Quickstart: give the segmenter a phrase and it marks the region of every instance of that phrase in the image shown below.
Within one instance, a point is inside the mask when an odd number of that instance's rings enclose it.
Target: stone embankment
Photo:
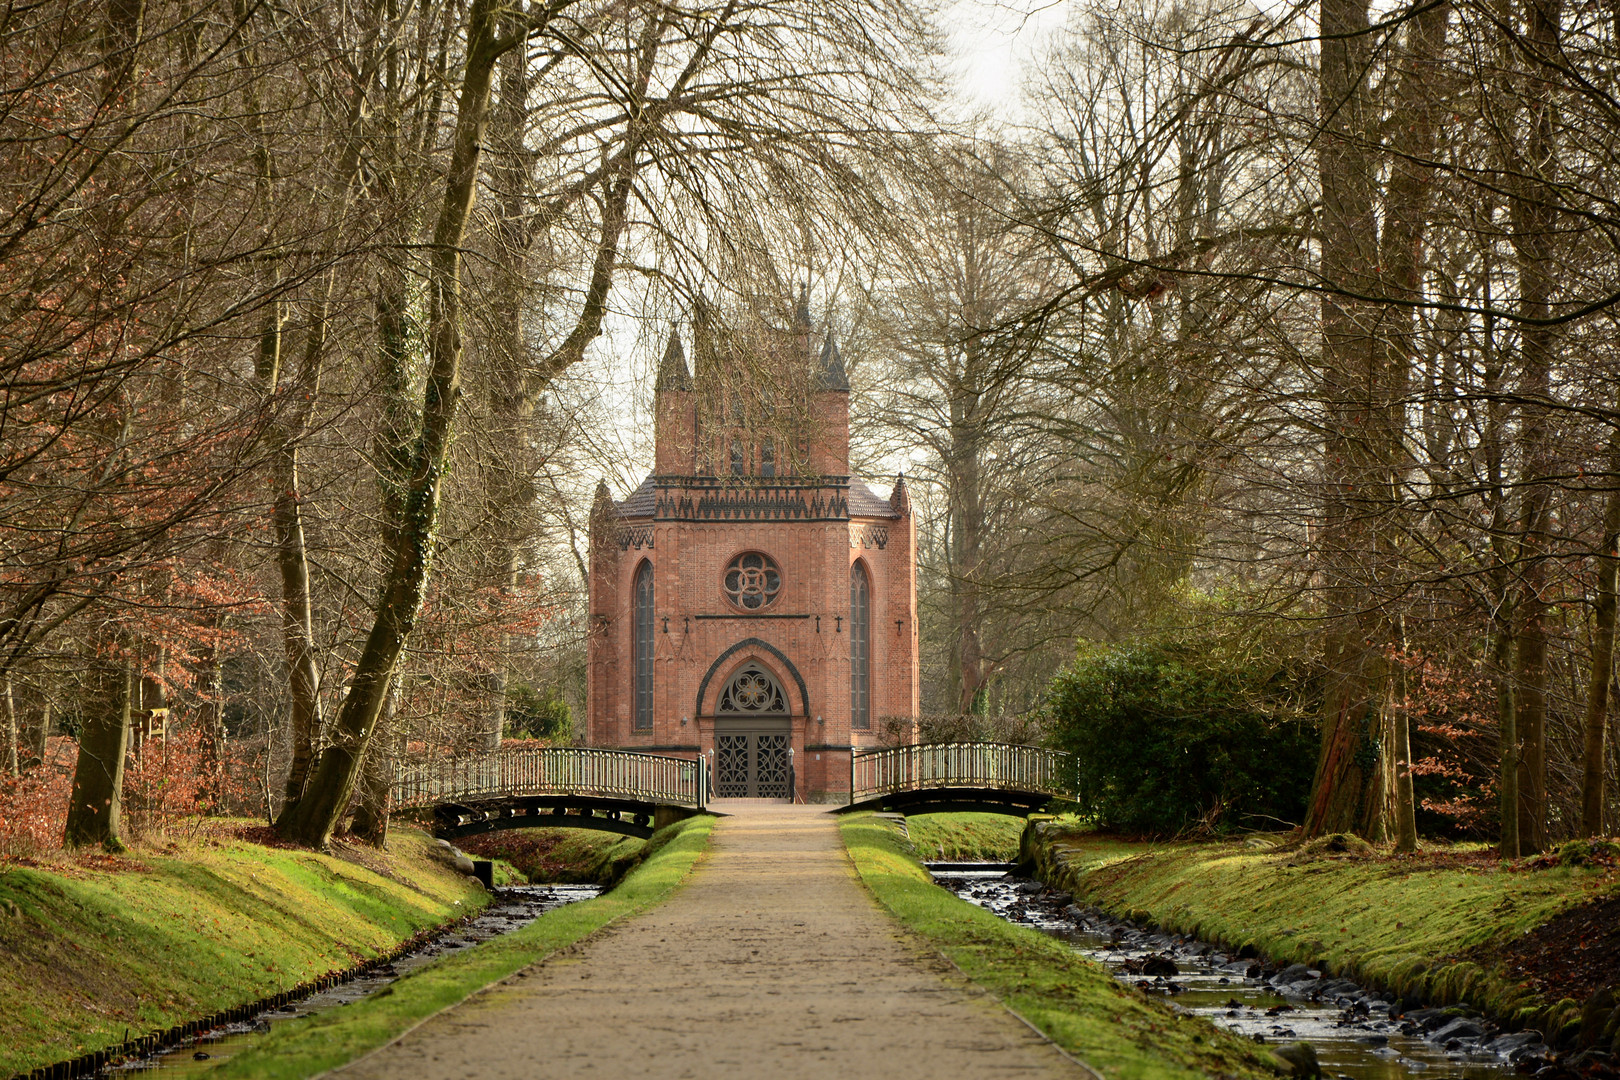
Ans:
[[[1161,934],[1201,939],[1228,954],[1229,962],[1289,993],[1328,1002],[1436,1042],[1489,1049],[1529,1069],[1551,1068],[1547,1075],[1609,1075],[1620,1059],[1620,1009],[1615,1008],[1615,954],[1620,952],[1620,928],[1602,914],[1616,905],[1620,875],[1599,860],[1573,860],[1586,865],[1559,865],[1556,857],[1505,866],[1478,852],[1441,852],[1409,860],[1383,856],[1353,841],[1290,849],[1262,841],[1183,844],[1134,843],[1067,828],[1037,817],[1025,830],[1019,859],[1035,877],[1100,913]]]

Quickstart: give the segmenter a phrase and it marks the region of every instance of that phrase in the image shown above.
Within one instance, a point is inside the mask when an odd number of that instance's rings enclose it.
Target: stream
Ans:
[[[472,919],[425,943],[422,947],[386,965],[251,1018],[207,1031],[188,1041],[143,1058],[129,1059],[101,1071],[102,1077],[120,1077],[132,1073],[162,1071],[167,1078],[198,1075],[259,1042],[278,1025],[312,1017],[369,997],[399,978],[449,952],[470,947],[519,929],[548,911],[599,895],[600,885],[523,885],[498,888],[491,904]]]
[[[1010,921],[1036,928],[1069,942],[1080,953],[1104,965],[1123,982],[1236,1033],[1275,1045],[1304,1041],[1313,1045],[1324,1076],[1368,1080],[1403,1080],[1418,1076],[1440,1080],[1499,1080],[1509,1074],[1540,1071],[1550,1053],[1534,1031],[1502,1035],[1475,1011],[1454,1009],[1424,1009],[1392,1014],[1392,997],[1299,965],[1282,968],[1230,955],[1209,944],[1115,920],[1096,909],[1076,906],[1070,896],[1030,879],[1014,877],[1004,865],[928,863],[938,884]]]

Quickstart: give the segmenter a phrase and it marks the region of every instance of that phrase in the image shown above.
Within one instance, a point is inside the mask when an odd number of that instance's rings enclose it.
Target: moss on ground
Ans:
[[[598,898],[553,910],[516,932],[446,956],[412,972],[369,998],[294,1025],[280,1025],[270,1036],[209,1073],[225,1079],[294,1080],[337,1067],[387,1043],[426,1018],[584,938],[621,917],[643,911],[666,898],[684,881],[707,845],[713,817],[695,817],[666,828],[647,841],[640,864],[616,888]]]
[[[1017,858],[1024,819],[1007,815],[984,813],[938,813],[912,816],[906,819],[908,837],[921,858],[956,861],[991,861],[1010,862]]]
[[[1253,1043],[1220,1030],[1198,1018],[1183,1015],[1119,983],[1104,968],[1078,955],[1067,945],[1037,931],[1013,925],[935,885],[894,828],[871,814],[856,814],[841,822],[844,842],[863,881],[900,922],[941,951],[966,974],[1068,1051],[1108,1077],[1120,1080],[1172,1080],[1199,1077],[1255,1078],[1275,1076],[1276,1059]]]
[[[561,828],[499,831],[457,841],[462,848],[477,857],[502,860],[512,865],[530,881],[537,883],[586,883],[613,884],[634,864],[645,843],[641,839],[597,830]]]
[[[1036,862],[1042,879],[1112,913],[1235,947],[1249,946],[1279,963],[1301,962],[1393,992],[1410,1002],[1468,1003],[1513,1023],[1537,1027],[1554,1037],[1576,1017],[1578,1005],[1541,999],[1510,974],[1478,960],[1561,912],[1620,888],[1614,871],[1565,865],[1532,869],[1464,849],[1436,849],[1413,858],[1333,852],[1328,844],[1315,853],[1285,851],[1259,840],[1194,843],[1132,842],[1049,825],[1037,825]]]
[[[339,856],[260,846],[222,833],[126,858],[0,869],[0,1060],[0,1076],[12,1075],[252,1001],[385,953],[416,933],[483,906],[488,897],[479,885],[428,856],[431,839],[414,830],[394,829],[386,852],[338,847]]]

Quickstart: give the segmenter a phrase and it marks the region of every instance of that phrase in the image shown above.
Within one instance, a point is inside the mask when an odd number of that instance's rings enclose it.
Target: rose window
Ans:
[[[735,605],[746,610],[758,610],[768,606],[774,601],[781,587],[781,576],[775,564],[767,557],[758,553],[746,553],[735,558],[727,568],[724,578],[724,589]]]

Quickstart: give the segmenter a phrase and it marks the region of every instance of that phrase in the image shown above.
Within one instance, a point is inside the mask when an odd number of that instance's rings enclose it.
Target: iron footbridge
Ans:
[[[450,839],[509,828],[587,828],[646,838],[657,828],[703,811],[709,797],[709,772],[705,761],[613,750],[575,747],[523,747],[492,750],[475,755],[408,765],[397,769],[391,790],[394,809],[430,812],[434,836]]]
[[[1053,800],[1073,798],[1072,771],[1069,754],[1034,746],[993,743],[946,743],[857,752],[851,758],[851,802],[838,812],[870,809],[911,814],[953,811],[977,811],[1023,816],[1046,809]]]

